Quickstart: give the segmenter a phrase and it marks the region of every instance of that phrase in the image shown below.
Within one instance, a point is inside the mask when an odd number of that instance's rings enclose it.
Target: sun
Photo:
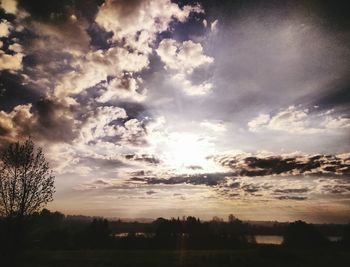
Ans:
[[[211,162],[206,158],[214,153],[214,145],[208,137],[203,137],[199,135],[191,133],[176,132],[170,135],[164,152],[167,164],[173,168],[180,172],[191,169],[196,170],[206,170],[210,167],[211,171],[213,167]]]

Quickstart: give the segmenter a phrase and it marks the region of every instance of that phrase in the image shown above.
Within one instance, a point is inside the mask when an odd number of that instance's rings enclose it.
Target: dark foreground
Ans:
[[[295,267],[302,266],[329,266],[333,267],[350,266],[350,251],[342,249],[306,250],[287,249],[282,247],[266,246],[249,249],[225,250],[193,250],[185,251],[163,250],[89,250],[67,251],[34,251],[26,252],[20,262],[19,266],[52,267],[58,266],[71,267],[125,266],[149,266],[153,267],[158,266],[166,267],[185,266],[196,266],[200,267],[213,266],[233,266],[237,267],[244,266],[265,266],[274,267],[291,266]]]

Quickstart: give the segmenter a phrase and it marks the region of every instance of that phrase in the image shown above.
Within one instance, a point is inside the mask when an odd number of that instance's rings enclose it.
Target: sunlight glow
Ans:
[[[165,152],[166,163],[180,172],[192,170],[197,172],[200,171],[206,171],[210,170],[213,171],[213,168],[217,168],[206,158],[215,152],[214,145],[208,137],[205,138],[195,134],[189,133],[181,133],[177,132],[171,134],[169,139],[167,145]]]

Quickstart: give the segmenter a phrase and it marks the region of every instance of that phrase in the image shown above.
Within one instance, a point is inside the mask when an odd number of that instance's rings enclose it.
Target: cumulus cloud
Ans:
[[[22,47],[21,45],[17,43],[13,43],[8,46],[8,52],[4,52],[7,50],[4,50],[3,46],[3,42],[1,43],[0,56],[0,70],[2,70],[17,71],[22,69],[22,60],[24,56]],[[13,27],[11,23],[7,21],[3,20],[1,20],[0,25],[0,37],[8,38],[10,34],[10,32]]]
[[[0,130],[2,138],[8,139],[12,141],[20,137],[22,133],[26,131],[23,127],[27,127],[32,124],[33,115],[31,112],[32,104],[26,105],[19,105],[14,108],[11,112],[0,111]]]
[[[8,54],[7,54],[1,50],[0,51],[0,70],[11,70],[16,71],[22,69],[22,60],[24,55],[21,53],[15,53],[14,55]]]
[[[12,51],[17,53],[21,53],[23,50],[22,46],[20,44],[16,43],[9,45],[8,49]]]
[[[119,126],[112,125],[112,122],[121,119],[127,118],[127,115],[124,109],[118,107],[108,106],[99,107],[94,111],[90,112],[89,117],[81,128],[80,135],[84,142],[85,143],[96,140],[100,138],[116,136],[118,131],[117,128]]]
[[[10,13],[15,14],[17,11],[17,1],[15,0],[2,0],[0,4],[0,6],[6,13]]]
[[[30,104],[16,106],[11,112],[0,111],[0,129],[2,138],[13,141],[22,139],[31,136],[40,140],[61,141],[71,142],[75,137],[74,124],[74,119],[72,116],[71,111],[64,106],[54,100],[48,99],[42,99],[34,105]]]
[[[12,23],[6,20],[0,20],[0,38],[6,38],[7,42],[5,43],[10,43],[7,48],[7,50],[5,49],[4,42],[1,42],[0,51],[0,70],[7,70],[12,72],[17,71],[22,69],[22,60],[24,56],[23,50],[21,45],[17,43],[15,38],[10,38],[10,34],[14,27]],[[10,1],[6,1],[9,2],[4,4],[8,7]]]
[[[168,68],[179,71],[179,72],[188,74],[192,73],[194,69],[204,65],[212,63],[215,60],[211,57],[207,56],[203,54],[203,48],[201,44],[192,42],[191,40],[180,43],[172,39],[163,39],[156,50],[157,53],[165,64],[166,68]]]
[[[99,50],[91,52],[84,56],[76,58],[75,59],[70,66],[73,70],[63,74],[59,79],[55,91],[55,96],[62,97],[73,94],[77,94],[88,88],[98,84],[99,83],[106,80],[110,76],[120,76],[124,71],[129,72],[138,72],[147,67],[149,63],[148,57],[137,53],[133,53],[123,48],[117,47],[113,47],[105,51]],[[102,98],[101,101],[108,99],[109,97]],[[123,90],[121,90],[121,95],[123,95]]]
[[[128,118],[126,111],[122,108],[111,106],[102,106],[89,113],[86,120],[82,125],[80,131],[79,142],[85,144],[102,142],[109,143],[112,145],[142,145],[146,143],[145,139],[146,133],[143,125],[139,120],[132,118]]]
[[[4,20],[5,21],[1,21],[0,24],[0,37],[8,37],[8,36],[10,32],[11,24],[8,22]]]
[[[151,47],[156,38],[156,34],[160,33],[167,30],[171,21],[176,20],[183,22],[186,20],[191,12],[203,12],[199,6],[185,6],[181,8],[176,4],[168,0],[125,1],[121,1],[107,0],[99,10],[96,19],[97,23],[106,30],[114,33],[113,38],[114,41],[124,41],[125,45],[142,53],[151,53],[152,49]]]
[[[290,106],[287,108],[281,110],[275,114],[267,114],[263,113],[254,118],[247,124],[250,131],[255,132],[259,132],[265,130],[281,131],[296,134],[308,134],[325,133],[337,129],[343,129],[350,128],[350,119],[342,116],[331,115],[332,111],[328,111],[324,113],[319,113],[311,114],[309,109],[304,109],[294,106]]]
[[[209,93],[212,89],[213,85],[208,81],[204,81],[198,84],[193,83],[190,78],[190,74],[196,69],[207,65],[213,63],[214,59],[204,54],[202,45],[199,43],[195,43],[191,40],[180,43],[172,39],[163,39],[160,43],[156,51],[158,55],[165,64],[165,68],[175,73],[172,75],[172,79],[177,85],[177,87],[181,88],[186,94],[195,96],[196,95],[205,95]]]

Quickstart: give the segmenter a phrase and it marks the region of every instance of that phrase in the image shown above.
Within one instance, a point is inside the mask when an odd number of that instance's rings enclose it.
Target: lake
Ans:
[[[255,235],[255,240],[257,244],[273,244],[278,245],[282,243],[283,241],[283,236],[277,235]]]
[[[255,235],[255,240],[257,244],[273,244],[278,245],[282,244],[283,240],[283,236],[279,235]],[[328,240],[332,242],[337,242],[341,241],[342,237],[340,236],[327,236]]]

